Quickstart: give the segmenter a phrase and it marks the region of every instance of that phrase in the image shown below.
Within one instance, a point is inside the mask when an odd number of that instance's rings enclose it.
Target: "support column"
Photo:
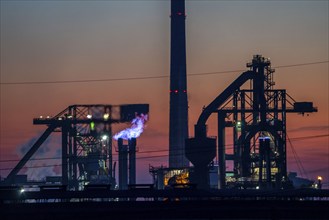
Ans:
[[[220,189],[224,189],[226,184],[225,180],[226,176],[226,171],[225,144],[225,121],[226,113],[219,111],[218,114],[218,188]]]
[[[68,145],[69,127],[69,123],[65,121],[62,125],[62,185],[68,185]]]
[[[280,146],[281,150],[280,154],[281,162],[281,173],[283,177],[287,178],[287,165],[286,160],[287,156],[286,147],[286,92],[284,91],[282,91],[282,129],[282,142],[281,140],[282,145]]]
[[[263,183],[262,184],[263,180],[263,149],[262,144],[260,141],[259,152],[259,171],[258,182],[259,188],[261,188]]]

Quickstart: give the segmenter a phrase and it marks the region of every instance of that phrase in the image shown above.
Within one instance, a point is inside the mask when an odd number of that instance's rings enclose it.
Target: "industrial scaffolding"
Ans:
[[[62,154],[61,159],[63,160],[61,165],[62,169],[61,184],[71,190],[80,190],[84,189],[85,185],[102,184],[108,185],[114,188],[115,184],[115,173],[113,165],[112,146],[112,124],[117,123],[123,123],[130,122],[138,115],[143,114],[147,114],[149,110],[149,104],[106,105],[98,104],[96,105],[71,105],[53,117],[41,117],[33,119],[33,123],[37,125],[45,125],[48,127],[40,137],[9,174],[6,179],[6,184],[15,184],[15,177],[33,155],[50,135],[52,132],[60,132],[62,140],[61,146]]]
[[[209,166],[216,155],[216,138],[207,137],[207,131],[206,122],[212,113],[217,113],[218,123],[217,149],[218,163],[218,189],[231,188],[265,188],[269,189],[286,187],[287,183],[286,129],[286,113],[305,113],[318,112],[311,102],[297,102],[282,89],[273,89],[275,84],[273,78],[274,69],[272,69],[270,60],[259,55],[255,55],[250,63],[246,64],[249,70],[243,73],[206,107],[203,110],[195,127],[195,137],[186,140],[186,152],[187,158],[194,164],[194,174],[191,174],[191,181],[197,183],[200,188],[209,188]],[[226,146],[226,128],[233,128],[233,153],[228,153]],[[233,161],[233,170],[228,171],[226,161]],[[249,86],[244,85],[250,80],[249,89],[244,89]],[[227,174],[233,172],[233,176],[227,177]]]

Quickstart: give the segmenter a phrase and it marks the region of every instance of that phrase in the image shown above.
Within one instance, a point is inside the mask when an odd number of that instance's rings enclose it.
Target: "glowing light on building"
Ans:
[[[110,116],[108,113],[105,113],[103,116],[104,120],[108,120]]]
[[[96,123],[92,122],[90,124],[90,130],[93,131],[95,130],[95,124]]]
[[[103,142],[104,141],[108,139],[108,135],[103,135],[102,138]]]

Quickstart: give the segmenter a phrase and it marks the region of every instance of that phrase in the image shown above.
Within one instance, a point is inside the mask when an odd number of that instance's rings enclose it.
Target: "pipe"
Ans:
[[[128,140],[129,150],[129,184],[134,185],[132,184],[136,184],[136,138],[132,138]]]
[[[123,139],[119,138],[118,140],[118,144],[119,156],[118,154],[119,160],[119,189],[121,190],[125,190],[129,187],[127,187],[128,181],[128,150],[127,145],[123,145]]]
[[[256,76],[255,72],[251,71],[247,71],[245,72],[244,72],[234,81],[218,96],[206,107],[203,110],[201,114],[195,127],[195,136],[201,135],[202,136],[206,136],[206,122],[211,114],[218,109],[218,107],[222,105],[234,92],[236,90],[240,87],[248,80],[255,78]]]

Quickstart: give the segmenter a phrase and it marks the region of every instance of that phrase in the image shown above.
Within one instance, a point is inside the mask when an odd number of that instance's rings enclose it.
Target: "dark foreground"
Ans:
[[[288,201],[244,200],[223,200],[217,201],[209,200],[199,201],[173,201],[169,202],[157,201],[149,201],[136,202],[132,201],[110,202],[97,202],[43,203],[1,204],[0,212],[0,220],[11,219],[31,219],[35,220],[44,219],[68,219],[72,220],[77,219],[81,220],[88,219],[329,219],[329,201]]]
[[[100,188],[93,188],[82,191],[66,191],[65,188],[43,188],[38,191],[29,191],[23,192],[19,189],[7,188],[3,187],[0,191],[0,220],[13,219],[31,219],[35,220],[48,219],[58,220],[63,219],[77,220],[94,219],[100,220],[107,219],[329,219],[329,190],[299,189],[301,190],[235,190],[203,190],[184,188],[180,188],[168,190],[158,190],[147,188],[138,188],[127,190],[111,190]]]

